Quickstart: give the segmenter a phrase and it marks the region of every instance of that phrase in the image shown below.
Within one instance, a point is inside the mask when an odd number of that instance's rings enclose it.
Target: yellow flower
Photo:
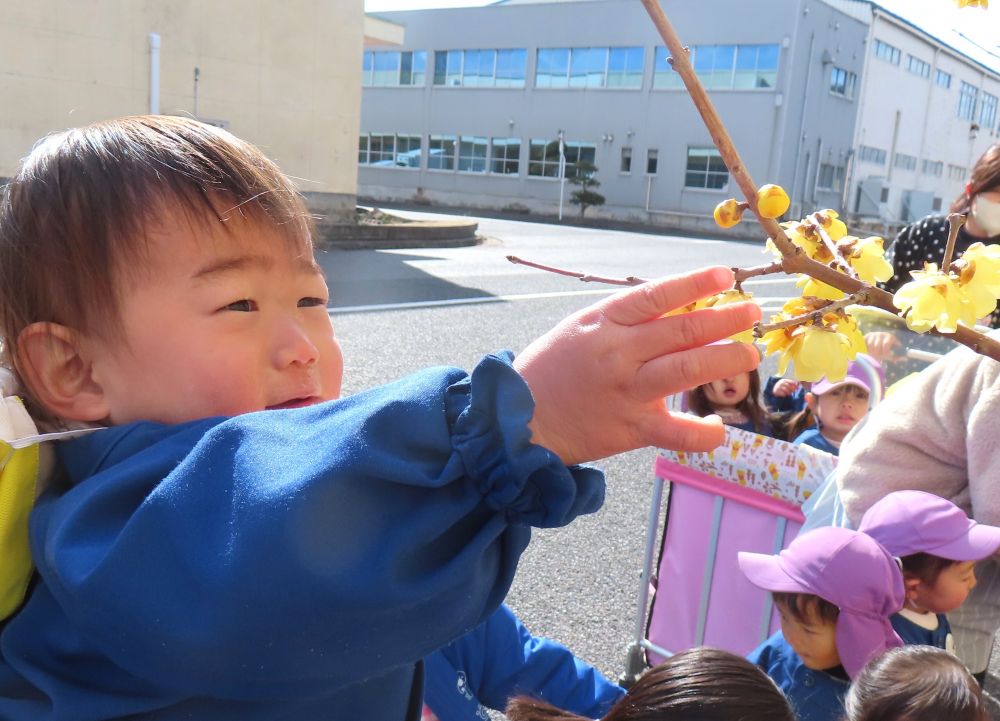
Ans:
[[[834,382],[845,377],[849,361],[850,341],[841,333],[821,327],[808,325],[797,327],[793,342],[786,353],[794,359],[794,377],[799,380],[813,382],[825,377]]]
[[[815,259],[825,249],[822,245],[820,237],[815,231],[811,224],[798,221],[792,221],[781,224],[786,234],[793,244],[800,248],[811,258]],[[767,249],[772,251],[777,257],[781,258],[781,254],[770,238],[766,242]]]
[[[824,313],[817,323],[811,319],[802,324],[788,328],[781,328],[769,331],[758,341],[765,347],[764,352],[768,355],[778,354],[778,374],[784,374],[790,363],[794,365],[793,377],[805,381],[814,381],[824,376],[834,379],[841,379],[846,372],[848,362],[865,349],[864,339],[855,321],[842,312]],[[771,317],[771,323],[777,323],[821,309],[825,302],[812,298],[795,298],[786,302],[781,312]]]
[[[852,238],[848,243],[846,238],[839,244],[848,262],[862,280],[872,284],[889,280],[894,274],[892,266],[885,258],[882,238],[875,236],[862,239]]]
[[[845,297],[845,293],[830,285],[806,275],[801,275],[796,283],[797,286],[802,288],[802,295],[807,296],[811,296],[827,300],[839,300]]]
[[[958,270],[959,286],[973,307],[973,312],[976,318],[982,318],[993,312],[997,304],[997,299],[1000,295],[1000,246],[994,245],[987,246],[978,242],[973,243],[952,268]]]
[[[938,271],[936,264],[927,264],[924,271],[910,271],[914,280],[903,285],[896,293],[893,298],[894,305],[899,308],[909,328],[919,333],[924,333],[934,328],[944,333],[955,333],[958,323],[973,327],[977,318],[974,305],[959,286],[957,277]]]
[[[752,302],[753,298],[752,294],[734,289],[730,289],[700,300],[669,312],[666,316],[674,316],[700,309],[715,307],[723,305],[741,302]],[[751,328],[733,335],[730,339],[737,342],[748,343],[754,343],[753,329]]]
[[[970,7],[980,7],[984,9],[988,9],[988,0],[956,0],[956,3],[959,8]]]
[[[861,331],[856,320],[849,315],[844,314],[838,316],[835,322],[837,332],[843,335],[848,341],[849,347],[848,358],[853,360],[858,353],[867,353],[867,348],[863,333]],[[826,322],[829,316],[825,316],[824,321]]]
[[[848,232],[846,225],[843,221],[839,220],[839,216],[837,212],[831,209],[825,209],[813,214],[833,241],[837,241],[847,236]]]

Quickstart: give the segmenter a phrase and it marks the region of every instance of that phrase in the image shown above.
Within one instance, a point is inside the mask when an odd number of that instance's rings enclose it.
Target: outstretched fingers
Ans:
[[[645,322],[700,299],[713,295],[733,287],[734,277],[732,270],[722,266],[715,266],[680,275],[650,281],[627,291],[615,295],[606,302],[603,308],[605,316],[616,324],[630,326]]]
[[[635,354],[644,362],[661,356],[707,345],[727,338],[750,328],[761,316],[760,306],[751,302],[729,304],[656,319],[643,324],[633,326],[627,330],[633,335],[632,342]]]
[[[718,379],[729,378],[756,368],[760,360],[760,354],[754,346],[741,343],[727,343],[668,353],[647,361],[639,368],[636,377],[635,391],[638,398],[646,401],[656,398],[662,398]]]

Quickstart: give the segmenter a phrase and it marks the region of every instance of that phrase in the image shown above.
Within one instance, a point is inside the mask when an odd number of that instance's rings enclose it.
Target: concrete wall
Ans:
[[[150,107],[150,32],[161,35],[160,113],[195,115],[194,68],[198,67],[197,117],[223,122],[231,132],[258,145],[312,195],[317,208],[339,215],[352,214],[356,189],[356,147],[359,122],[361,60],[364,16],[362,0],[287,0],[279,4],[268,0],[87,0],[36,0],[6,4],[0,16],[0,176],[10,176],[37,139],[51,132],[115,116],[146,113]]]
[[[434,201],[498,208],[513,204],[553,213],[559,198],[559,181],[527,176],[529,139],[554,139],[561,128],[566,139],[596,143],[598,175],[608,205],[587,213],[647,222],[661,220],[698,227],[718,202],[737,191],[684,188],[684,173],[688,146],[712,146],[712,141],[685,90],[652,89],[654,47],[664,45],[640,3],[629,0],[589,1],[387,13],[380,15],[406,27],[404,50],[428,51],[428,80],[423,87],[364,88],[361,132],[422,134],[425,152],[429,133],[521,138],[521,172],[518,178],[487,174],[427,170],[425,157],[421,168],[359,167],[359,193],[384,200],[422,198]],[[864,55],[865,25],[818,0],[756,0],[753,4],[728,0],[666,1],[663,6],[685,44],[779,44],[780,54],[776,88],[710,91],[712,98],[756,182],[777,182],[794,191],[797,204],[839,207],[840,194],[815,191],[816,158],[846,158],[853,139],[856,102],[831,95],[824,55],[860,75]],[[541,89],[533,87],[537,48],[638,45],[645,48],[643,83],[641,89]],[[432,86],[433,50],[527,48],[528,62],[524,89]],[[653,177],[645,173],[646,153],[651,147],[659,151],[659,172]],[[632,147],[632,173],[619,173],[622,146]]]

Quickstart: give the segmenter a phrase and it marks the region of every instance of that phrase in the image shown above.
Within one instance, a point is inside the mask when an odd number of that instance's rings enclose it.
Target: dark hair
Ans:
[[[810,612],[815,613],[823,622],[835,623],[839,617],[840,609],[832,603],[814,594],[777,592],[771,592],[774,603],[800,623],[807,623],[811,621]]]
[[[244,218],[273,226],[278,235],[295,245],[311,250],[311,226],[304,204],[288,178],[255,147],[217,128],[186,118],[163,116],[136,116],[105,121],[55,134],[38,142],[0,197],[0,333],[7,356],[4,363],[16,372],[18,360],[16,346],[20,332],[34,322],[54,322],[79,331],[113,336],[120,331],[119,305],[123,282],[143,273],[149,245],[146,233],[161,224],[187,222],[199,228],[205,223],[220,223],[228,232]]]
[[[795,717],[783,695],[768,676],[759,668],[740,656],[718,649],[702,647],[681,652],[645,673],[604,717],[601,721],[795,721]],[[558,709],[544,702],[527,697],[517,697],[510,702],[505,714],[512,721],[579,721],[582,717]]]
[[[944,649],[921,645],[908,645],[892,649],[870,662],[854,681],[845,699],[846,721],[989,721],[989,715],[979,685],[958,659]]]
[[[961,562],[943,558],[922,552],[902,557],[900,559],[904,576],[915,578],[928,585],[934,585],[942,572],[946,569]]]
[[[969,179],[969,189],[958,196],[952,203],[950,207],[950,212],[968,214],[971,209],[972,198],[979,193],[995,190],[1000,190],[1000,141],[991,145],[980,157],[972,168]]]
[[[761,400],[761,384],[758,369],[749,370],[749,387],[747,396],[736,408],[751,421],[755,432],[760,433],[767,432],[773,422],[772,414],[768,411]],[[701,417],[707,416],[715,412],[706,395],[706,387],[710,384],[704,384],[686,392],[686,399],[687,407],[690,412]]]
[[[804,431],[815,426],[817,423],[816,417],[809,406],[805,405],[801,410],[790,415],[782,425],[782,430],[781,437],[786,440],[793,441]]]

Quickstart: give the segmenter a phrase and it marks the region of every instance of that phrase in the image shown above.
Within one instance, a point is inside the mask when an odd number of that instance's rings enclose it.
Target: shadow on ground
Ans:
[[[433,256],[371,250],[317,250],[316,258],[326,274],[331,293],[330,309],[353,306],[447,300],[454,299],[488,297],[494,295],[481,289],[461,286],[420,270],[407,262],[414,260],[433,260]]]

